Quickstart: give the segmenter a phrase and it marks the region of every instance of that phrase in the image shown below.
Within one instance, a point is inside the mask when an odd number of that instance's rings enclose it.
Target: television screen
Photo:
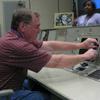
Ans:
[[[100,9],[100,0],[92,0],[95,2],[97,10],[98,9]]]

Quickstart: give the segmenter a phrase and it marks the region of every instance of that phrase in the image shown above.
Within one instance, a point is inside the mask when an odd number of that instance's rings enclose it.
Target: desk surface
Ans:
[[[51,90],[50,91],[56,94],[60,97],[65,100],[65,98],[69,98],[71,100],[100,100],[100,82],[98,82],[94,80],[90,79],[86,77],[81,76],[77,74],[67,71],[63,69],[43,68],[39,73],[35,73],[29,70],[28,72],[28,76],[35,79],[47,88]]]

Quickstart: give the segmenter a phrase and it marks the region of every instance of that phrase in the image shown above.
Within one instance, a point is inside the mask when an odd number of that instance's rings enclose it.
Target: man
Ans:
[[[36,92],[32,92],[28,91],[20,90],[23,82],[27,74],[27,70],[29,69],[35,72],[39,72],[44,66],[53,68],[57,67],[59,68],[63,68],[68,66],[72,66],[82,61],[90,59],[94,59],[96,56],[96,51],[91,48],[97,48],[97,46],[93,45],[93,43],[97,43],[98,44],[96,40],[94,39],[90,39],[90,38],[85,41],[81,43],[62,42],[60,41],[46,41],[42,42],[37,40],[36,38],[40,30],[40,27],[39,14],[35,12],[33,12],[24,8],[23,9],[19,9],[14,12],[13,15],[11,25],[11,31],[6,33],[0,40],[0,89],[8,89],[10,88],[14,90],[16,94],[12,95],[11,100],[18,100],[22,98],[25,98],[22,100],[27,100],[27,99],[29,95],[30,100],[45,100],[42,95],[42,94]],[[81,48],[85,48],[89,49],[86,53],[78,55],[73,55],[57,54],[59,55],[53,54],[52,56],[51,52],[55,50],[66,50],[79,49]],[[31,94],[31,98],[30,98],[30,94]]]

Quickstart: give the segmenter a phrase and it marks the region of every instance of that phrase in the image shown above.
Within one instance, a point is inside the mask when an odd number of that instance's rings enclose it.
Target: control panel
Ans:
[[[67,69],[69,68],[65,68],[65,70],[68,70],[74,73],[80,74],[80,75],[88,77],[99,81],[100,79],[100,47],[98,46],[97,50],[98,54],[96,59],[95,60],[85,61],[78,64],[74,66],[71,67],[73,68]],[[67,35],[66,39],[67,41],[76,42],[81,42],[88,38],[96,38],[100,44],[100,26],[96,26],[94,27],[85,27],[69,28],[67,29],[67,33],[66,37]],[[72,54],[81,54],[85,52],[87,50],[81,49],[79,50],[75,50],[69,52]]]

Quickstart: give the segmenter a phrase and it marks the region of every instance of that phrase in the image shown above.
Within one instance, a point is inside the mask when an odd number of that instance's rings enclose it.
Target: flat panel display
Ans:
[[[100,0],[92,0],[95,2],[97,10],[98,9],[100,9]]]

